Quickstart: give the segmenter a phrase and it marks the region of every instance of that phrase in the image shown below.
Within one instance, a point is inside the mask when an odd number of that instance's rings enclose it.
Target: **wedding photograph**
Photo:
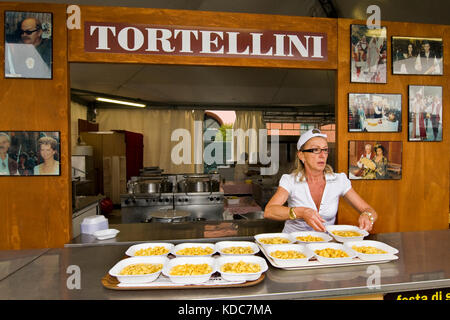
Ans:
[[[365,25],[351,25],[351,82],[370,83],[387,83],[387,30],[385,26],[377,29],[370,29]]]

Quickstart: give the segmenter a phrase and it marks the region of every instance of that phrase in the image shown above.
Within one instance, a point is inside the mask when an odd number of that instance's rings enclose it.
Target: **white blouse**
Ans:
[[[312,198],[307,181],[299,181],[299,176],[295,176],[292,174],[283,174],[278,185],[289,192],[288,203],[288,207],[306,207],[311,208],[319,212],[319,214],[325,221],[324,225],[330,225],[334,224],[338,208],[339,201],[339,197],[344,195],[352,188],[350,180],[347,177],[345,173],[325,174],[326,183],[322,197],[319,211]],[[286,220],[283,232],[288,233],[299,231],[307,231],[314,230],[302,219],[297,219],[293,220]]]

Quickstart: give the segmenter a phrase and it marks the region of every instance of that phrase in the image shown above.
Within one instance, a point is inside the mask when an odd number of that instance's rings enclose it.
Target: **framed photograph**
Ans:
[[[402,141],[349,141],[349,179],[382,180],[397,180],[401,179],[402,171]]]
[[[402,128],[402,99],[401,94],[388,94],[366,93],[349,93],[348,101],[348,120],[349,132],[401,132]]]
[[[392,36],[392,58],[393,74],[424,75],[443,75],[443,42],[442,38],[428,38],[404,37]]]
[[[442,141],[442,107],[442,86],[424,86],[410,85],[409,88],[408,124],[408,141]]]
[[[351,82],[370,83],[387,83],[387,30],[385,26],[377,29],[370,29],[365,25],[351,25]]]
[[[32,12],[5,11],[4,40],[5,38],[4,53],[4,78],[10,78],[50,79],[52,79],[52,13]]]
[[[0,176],[59,176],[61,171],[60,166],[60,132],[20,131],[0,131]]]

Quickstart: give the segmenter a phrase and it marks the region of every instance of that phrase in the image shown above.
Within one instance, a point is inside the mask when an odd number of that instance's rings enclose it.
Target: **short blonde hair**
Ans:
[[[55,151],[57,151],[57,147],[58,143],[57,142],[54,138],[46,136],[45,137],[41,137],[38,141],[38,148],[40,151],[41,145],[45,144],[46,145],[50,145],[51,148]]]

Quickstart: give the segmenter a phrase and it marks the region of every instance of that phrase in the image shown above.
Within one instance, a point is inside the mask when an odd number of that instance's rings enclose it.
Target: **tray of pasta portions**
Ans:
[[[327,228],[327,233],[314,232],[310,231],[295,232],[282,236],[279,234],[270,234],[256,235],[255,240],[261,251],[273,267],[289,270],[293,270],[356,265],[362,264],[385,263],[398,259],[398,250],[382,242],[370,240],[362,240],[369,234],[364,230],[362,230],[355,226],[343,225],[337,225]],[[262,237],[265,241],[260,241]]]
[[[260,250],[255,243],[243,241],[223,241],[215,244],[211,243],[182,243],[175,246],[169,243],[147,243],[131,246],[126,252],[126,257],[116,263],[101,280],[104,287],[109,289],[118,290],[178,289],[201,288],[245,287],[258,284],[264,279],[268,266],[264,258],[254,255]]]

